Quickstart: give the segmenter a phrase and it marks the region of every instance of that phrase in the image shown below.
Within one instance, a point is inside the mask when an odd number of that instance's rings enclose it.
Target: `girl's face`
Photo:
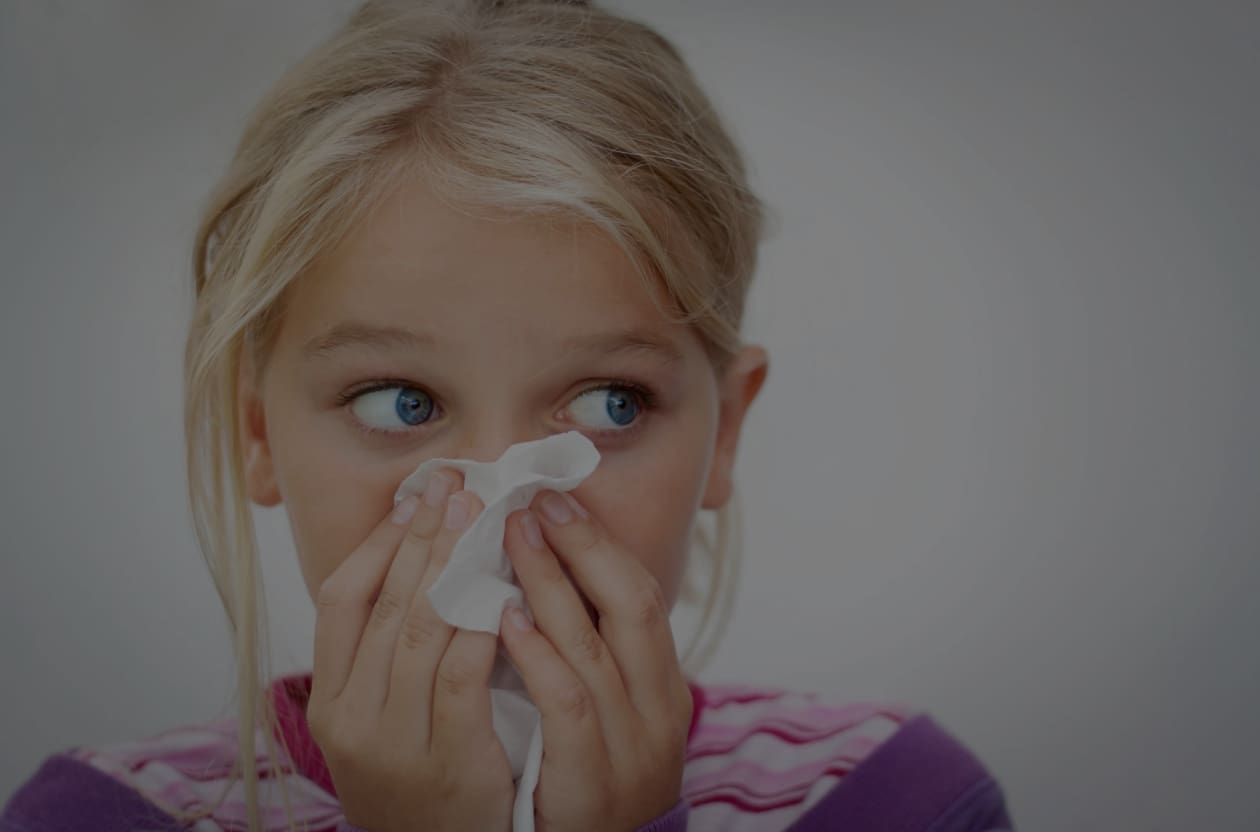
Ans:
[[[767,365],[764,349],[747,346],[717,379],[696,334],[664,319],[617,246],[589,230],[516,219],[477,219],[456,212],[420,186],[403,186],[293,288],[261,379],[242,372],[240,420],[249,497],[260,505],[285,504],[309,594],[315,599],[322,584],[392,507],[396,487],[422,462],[435,456],[493,461],[510,445],[570,430],[582,431],[602,452],[599,468],[572,493],[658,580],[669,603],[674,604],[697,510],[718,508],[728,500],[735,449],[744,414],[763,382]]]

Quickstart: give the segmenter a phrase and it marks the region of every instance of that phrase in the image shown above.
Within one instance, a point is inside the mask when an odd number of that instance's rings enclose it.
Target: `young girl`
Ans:
[[[51,755],[9,802],[0,823],[5,832],[160,830],[503,830],[511,827],[512,773],[491,725],[487,678],[501,644],[542,716],[544,756],[534,798],[538,830],[1010,830],[1000,788],[979,762],[926,715],[898,705],[851,703],[781,689],[696,683],[695,644],[679,659],[668,622],[696,536],[712,568],[700,633],[729,596],[732,471],[743,419],[767,375],[766,351],[740,341],[740,321],[762,231],[764,205],[748,188],[740,154],[676,50],[653,30],[585,2],[402,0],[364,3],[339,32],[288,73],[257,109],[199,227],[195,251],[196,306],[186,353],[188,467],[196,531],[235,635],[239,714],[136,741]],[[393,505],[394,490],[426,458],[496,459],[509,445],[571,430],[581,431],[601,452],[599,467],[568,496],[546,492],[509,517],[503,542],[535,620],[505,608],[499,635],[450,628],[425,595],[482,504],[449,469],[424,494]],[[317,619],[313,671],[271,679],[250,504],[285,507]],[[716,545],[700,533],[699,511],[716,512]]]

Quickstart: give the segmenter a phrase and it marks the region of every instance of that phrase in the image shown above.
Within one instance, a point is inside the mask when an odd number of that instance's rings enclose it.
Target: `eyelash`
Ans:
[[[620,378],[611,378],[583,390],[577,394],[576,398],[598,390],[617,389],[628,390],[635,395],[644,412],[644,416],[631,428],[619,430],[595,431],[596,435],[619,439],[638,432],[641,428],[647,416],[657,409],[659,400],[656,393],[648,387],[628,379]],[[336,404],[343,409],[360,396],[380,390],[401,387],[419,390],[431,399],[434,399],[423,387],[412,382],[401,379],[377,379],[343,392],[336,397]],[[365,425],[357,419],[353,419],[356,429],[370,436],[400,437],[411,432],[404,430],[386,430]]]

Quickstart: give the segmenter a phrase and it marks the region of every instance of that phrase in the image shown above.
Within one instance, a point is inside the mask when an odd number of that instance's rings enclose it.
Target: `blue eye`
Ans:
[[[408,435],[410,428],[419,427],[433,420],[437,408],[435,400],[421,389],[405,384],[379,381],[376,387],[343,394],[337,398],[337,405],[348,406],[360,427],[370,434]],[[641,427],[647,414],[658,406],[655,392],[635,382],[611,379],[600,386],[588,389],[575,397],[568,409],[584,427],[624,437]]]
[[[395,431],[402,428],[418,426],[428,420],[433,410],[432,398],[416,388],[395,386],[366,392],[356,397],[351,405],[352,412],[365,426],[380,431]]]
[[[625,387],[611,385],[589,390],[577,397],[572,407],[576,415],[594,420],[606,419],[611,421],[613,429],[625,428],[634,422],[641,408],[635,392]],[[596,424],[591,427],[604,428],[608,426]]]

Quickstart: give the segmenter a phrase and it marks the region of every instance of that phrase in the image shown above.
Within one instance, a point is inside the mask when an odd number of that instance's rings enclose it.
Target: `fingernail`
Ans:
[[[528,544],[535,549],[541,549],[543,545],[540,525],[535,515],[531,512],[527,511],[520,521],[523,534]]]
[[[409,495],[396,505],[391,514],[391,520],[394,524],[402,526],[408,524],[415,513],[420,501],[413,495]]]
[[[589,514],[571,494],[567,493],[564,496],[567,501],[576,514],[583,519],[589,519]]]
[[[469,514],[469,509],[466,496],[462,493],[457,493],[448,499],[444,519],[444,526],[449,530],[462,530],[467,525]]]
[[[449,494],[454,482],[450,475],[443,472],[435,472],[427,484],[424,493],[424,500],[431,508],[441,506]]]
[[[545,515],[553,522],[559,524],[567,523],[573,519],[574,514],[568,502],[560,495],[556,493],[551,493],[542,501],[542,509]]]
[[[508,617],[513,626],[518,630],[525,631],[532,629],[532,625],[522,610],[514,606],[508,606]]]

